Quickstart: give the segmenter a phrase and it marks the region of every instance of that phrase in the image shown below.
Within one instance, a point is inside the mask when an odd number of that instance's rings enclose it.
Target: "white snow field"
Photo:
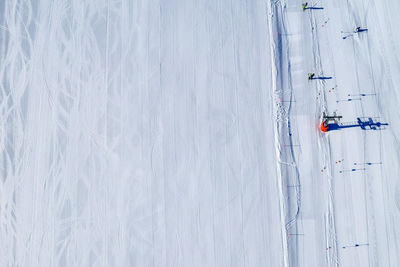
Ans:
[[[337,266],[400,266],[400,90],[400,29],[397,25],[400,1],[384,0],[322,0],[311,2],[302,10],[302,1],[274,0],[1,0],[0,5],[0,266],[248,266],[302,266],[306,267]],[[344,116],[338,124],[332,125],[327,134],[318,130],[322,112]],[[315,73],[316,79],[308,80],[308,73]],[[361,32],[353,32],[358,25]]]

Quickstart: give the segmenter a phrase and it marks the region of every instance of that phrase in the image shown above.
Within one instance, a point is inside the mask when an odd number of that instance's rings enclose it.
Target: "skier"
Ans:
[[[339,120],[343,117],[341,116],[336,115],[336,112],[334,112],[332,116],[328,115],[327,116],[325,112],[324,111],[322,121],[319,127],[319,130],[322,132],[328,132],[330,127],[328,126],[330,126],[329,122],[332,122],[331,126],[334,126],[339,124]]]
[[[320,125],[319,129],[321,130],[319,131],[326,132],[328,131],[328,124],[327,120],[324,120]]]
[[[308,5],[308,3],[306,2],[302,4],[302,8],[304,12],[305,11]]]
[[[369,30],[367,28],[363,28],[358,26],[358,27],[355,28],[354,33],[356,33],[365,32]]]
[[[308,73],[308,79],[310,80],[314,79],[315,75],[315,73]]]

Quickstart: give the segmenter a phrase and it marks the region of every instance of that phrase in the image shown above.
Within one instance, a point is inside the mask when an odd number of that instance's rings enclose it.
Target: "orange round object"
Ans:
[[[328,126],[324,126],[324,122],[323,121],[320,125],[319,129],[323,132],[327,132],[328,130]]]

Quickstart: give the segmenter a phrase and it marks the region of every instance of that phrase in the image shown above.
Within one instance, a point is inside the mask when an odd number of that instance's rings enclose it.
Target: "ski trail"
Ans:
[[[332,163],[329,136],[323,136],[320,134],[321,138],[318,139],[318,146],[323,156],[323,163],[327,170],[325,173],[327,174],[328,191],[327,224],[328,229],[326,230],[327,254],[327,263],[330,265],[337,266],[339,265],[337,249],[337,244],[335,222],[334,196],[333,187]],[[310,25],[312,30],[313,58],[315,70],[319,75],[323,76],[323,69],[321,60],[317,25],[315,17],[310,9]],[[321,96],[316,103],[316,117],[319,118],[323,112],[327,112],[327,106],[325,85],[325,81],[323,80],[318,82],[316,86],[317,90],[317,95]]]
[[[283,189],[283,185],[300,185],[300,179],[293,148],[293,131],[290,116],[292,107],[293,93],[293,88],[291,82],[291,65],[289,57],[289,50],[286,29],[285,3],[280,3],[276,2],[271,4],[269,12],[270,16],[270,33],[274,40],[271,49],[274,70],[273,71],[273,90],[274,94],[273,99],[275,127],[275,145],[277,161],[278,179],[278,185],[281,197],[281,218],[284,228],[282,231],[283,240],[287,247],[285,253],[286,256],[285,263],[291,266],[298,265],[299,251],[299,239],[297,235],[301,229],[297,222],[300,215],[301,201],[301,186],[296,186],[287,191],[287,197]],[[281,101],[284,97],[285,93],[289,92],[289,98],[286,104]],[[281,144],[286,144],[290,147],[289,151],[281,146]],[[292,241],[286,238],[292,233]]]
[[[279,116],[281,111],[279,109],[279,104],[280,94],[278,86],[278,72],[280,63],[278,57],[280,52],[280,48],[278,42],[276,33],[278,28],[278,23],[277,19],[279,12],[277,4],[271,1],[267,5],[268,20],[269,30],[269,34],[272,38],[270,45],[272,72],[272,82],[273,98],[272,100],[274,116],[274,122],[275,126],[274,128],[275,150],[277,161],[277,184],[279,192],[280,202],[279,200],[280,208],[281,232],[283,248],[284,266],[287,267],[289,266],[289,254],[288,247],[286,222],[285,209],[285,199],[283,193],[283,185],[282,168],[280,152],[280,143]]]

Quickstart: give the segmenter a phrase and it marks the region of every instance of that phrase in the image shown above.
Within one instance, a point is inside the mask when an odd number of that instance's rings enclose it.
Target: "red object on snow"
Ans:
[[[325,126],[325,122],[322,122],[320,125],[319,129],[321,130],[319,131],[326,132],[328,131],[328,125]]]

